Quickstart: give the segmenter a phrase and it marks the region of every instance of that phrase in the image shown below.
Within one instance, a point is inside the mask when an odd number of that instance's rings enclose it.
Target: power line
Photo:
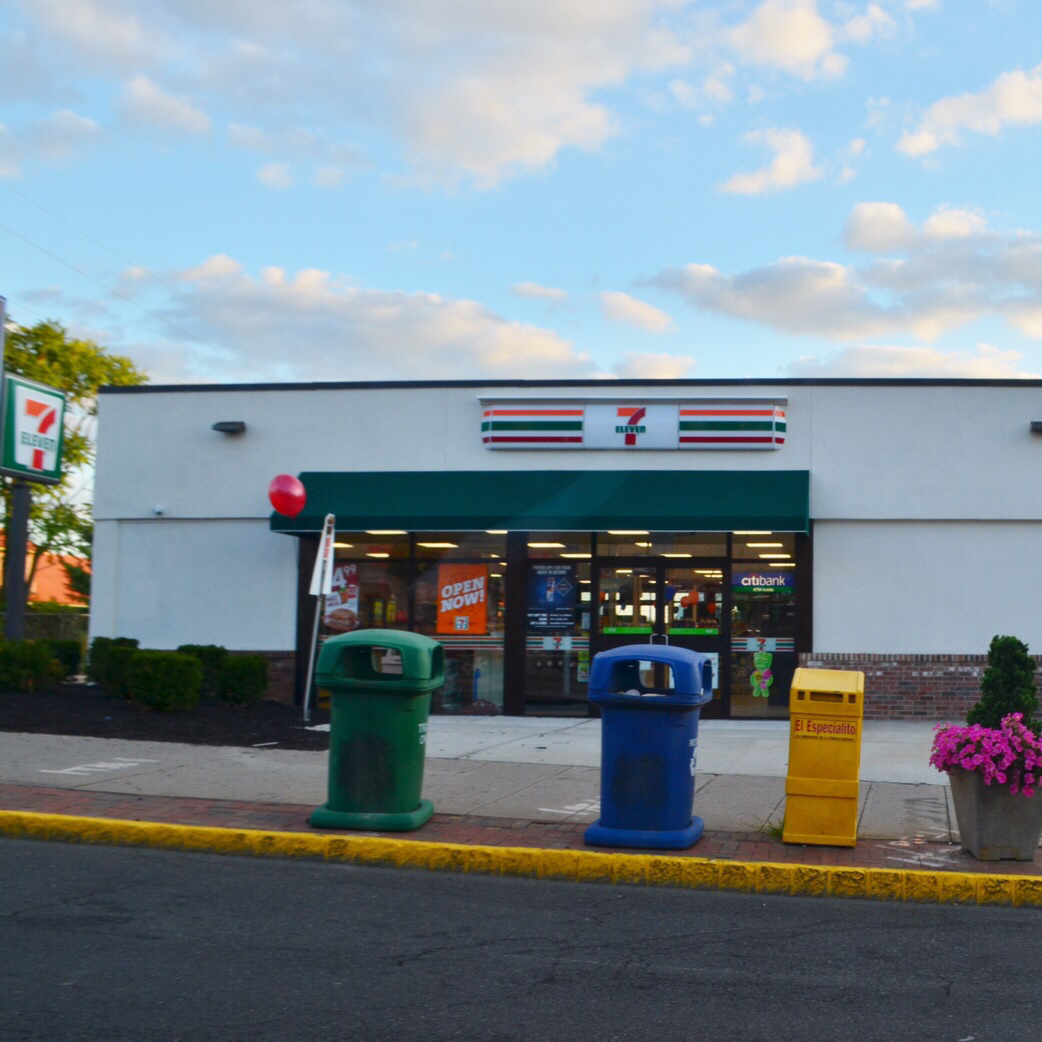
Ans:
[[[197,336],[183,329],[165,317],[145,307],[127,295],[96,278],[85,271],[6,225],[0,223],[0,228],[83,277],[110,293],[122,299],[151,317],[163,323],[182,336],[197,342],[201,342]]]

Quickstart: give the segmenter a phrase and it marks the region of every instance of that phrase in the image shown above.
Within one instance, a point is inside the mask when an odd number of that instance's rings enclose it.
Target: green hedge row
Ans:
[[[223,647],[212,645],[182,645],[174,652],[141,650],[136,639],[98,637],[91,643],[88,676],[110,692],[162,711],[189,709],[197,705],[202,696],[213,697],[230,704],[246,705],[260,700],[268,689],[268,662],[260,655],[230,656]]]

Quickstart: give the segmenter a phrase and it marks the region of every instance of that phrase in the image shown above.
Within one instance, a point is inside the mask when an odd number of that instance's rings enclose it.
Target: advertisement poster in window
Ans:
[[[359,626],[359,593],[358,570],[357,564],[342,563],[335,565],[332,576],[332,592],[325,598],[325,624],[327,628],[342,632],[351,631]]]
[[[530,566],[527,611],[529,630],[570,629],[574,626],[579,584],[575,564],[569,564],[536,562]]]
[[[438,591],[436,633],[442,635],[456,634],[483,635],[487,634],[487,602],[488,570],[484,565],[461,564],[441,564],[438,569]]]

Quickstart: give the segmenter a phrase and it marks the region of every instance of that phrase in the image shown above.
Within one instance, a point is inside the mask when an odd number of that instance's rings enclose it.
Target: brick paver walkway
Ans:
[[[314,807],[205,798],[149,796],[7,784],[0,784],[0,809],[138,821],[272,831],[313,832],[306,820]],[[1042,855],[1031,862],[979,862],[953,845],[926,841],[918,837],[898,840],[861,840],[852,848],[784,844],[776,837],[762,833],[708,832],[690,850],[667,853],[704,858],[828,866],[921,869],[949,871],[1042,875]],[[362,835],[431,842],[559,849],[592,849],[582,841],[586,825],[435,813],[429,823],[410,833],[357,833]]]

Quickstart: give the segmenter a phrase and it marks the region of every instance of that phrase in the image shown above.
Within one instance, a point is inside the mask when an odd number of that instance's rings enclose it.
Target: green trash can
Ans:
[[[423,635],[395,630],[373,629],[350,632],[327,640],[320,651],[315,675],[317,685],[331,693],[331,711],[328,802],[310,814],[310,825],[321,828],[408,831],[418,828],[431,818],[434,804],[421,798],[431,692],[444,684],[444,650],[440,643]]]

